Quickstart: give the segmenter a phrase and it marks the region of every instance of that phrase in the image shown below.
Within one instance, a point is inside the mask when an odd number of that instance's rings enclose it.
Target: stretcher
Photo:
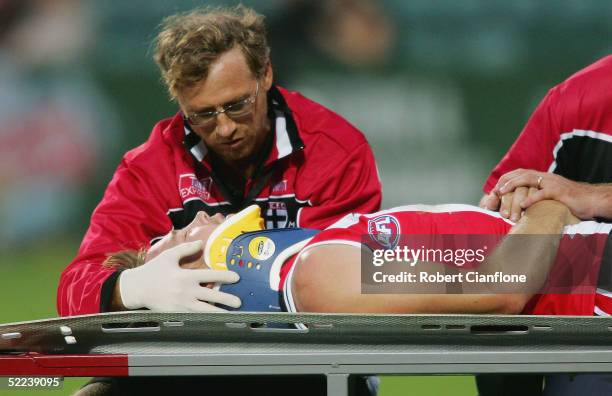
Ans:
[[[328,395],[343,395],[348,393],[348,376],[354,374],[432,374],[612,372],[612,317],[493,316],[485,315],[395,315],[248,313],[159,313],[144,311],[133,311],[50,319],[0,325],[0,376],[137,376],[276,375],[317,374],[327,376]],[[305,324],[307,329],[287,328],[293,323]]]

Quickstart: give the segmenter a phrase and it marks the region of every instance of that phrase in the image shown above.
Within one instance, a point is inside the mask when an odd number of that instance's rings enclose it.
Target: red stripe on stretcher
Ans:
[[[11,375],[47,375],[70,376],[129,376],[128,355],[43,355],[35,353],[26,353],[28,354],[10,355],[0,355],[0,375],[4,376]]]

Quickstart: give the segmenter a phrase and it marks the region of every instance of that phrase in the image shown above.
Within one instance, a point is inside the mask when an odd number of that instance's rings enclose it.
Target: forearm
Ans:
[[[65,316],[91,314],[99,313],[101,308],[101,292],[103,285],[108,278],[112,276],[112,272],[96,264],[80,261],[75,261],[61,275],[57,294],[57,308],[60,316]]]
[[[594,217],[596,217],[608,219],[612,219],[612,183],[608,183],[604,184],[597,184],[592,186],[593,190],[593,198],[592,202],[594,209]]]
[[[528,208],[525,214],[477,270],[481,274],[494,274],[498,272],[508,275],[525,276],[526,282],[522,285],[516,285],[512,283],[504,284],[497,283],[493,284],[465,284],[464,292],[484,293],[488,290],[497,293],[510,293],[516,290],[520,292],[525,302],[543,285],[554,262],[562,231],[569,218],[569,210],[563,205],[553,201],[541,201]]]
[[[70,265],[63,271],[58,289],[57,305],[60,315],[75,315],[97,313],[102,309],[108,310],[111,306],[117,307],[110,298],[114,291],[114,284],[104,288],[105,283],[115,271],[110,268],[105,268],[103,264],[107,258],[107,254],[127,249],[137,250],[147,248],[152,237],[165,234],[172,226],[166,213],[167,209],[163,197],[158,197],[157,190],[151,183],[159,178],[157,174],[150,178],[143,169],[131,170],[125,160],[115,173],[101,201],[92,216],[90,225],[84,237],[78,255]],[[103,288],[107,301],[102,295]]]

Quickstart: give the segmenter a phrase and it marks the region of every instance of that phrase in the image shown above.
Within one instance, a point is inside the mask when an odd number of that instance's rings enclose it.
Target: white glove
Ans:
[[[199,285],[202,283],[236,283],[239,279],[239,275],[232,271],[204,269],[185,269],[180,267],[179,263],[180,259],[201,252],[203,248],[201,240],[178,245],[163,252],[153,259],[141,266],[123,271],[119,278],[119,289],[123,305],[128,309],[147,308],[158,311],[182,311],[197,312],[226,311],[211,304],[218,303],[237,308],[241,305],[240,299],[233,295]]]

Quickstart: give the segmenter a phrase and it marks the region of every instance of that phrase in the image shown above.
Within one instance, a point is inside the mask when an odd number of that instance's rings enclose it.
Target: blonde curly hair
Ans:
[[[222,54],[236,47],[240,48],[253,75],[257,78],[262,77],[269,61],[270,49],[267,43],[264,17],[250,8],[241,5],[231,8],[215,8],[207,7],[196,9],[187,13],[172,15],[162,22],[160,31],[155,41],[155,49],[154,58],[161,71],[162,77],[172,99],[176,100],[178,94],[183,90],[206,78],[211,64]]]

